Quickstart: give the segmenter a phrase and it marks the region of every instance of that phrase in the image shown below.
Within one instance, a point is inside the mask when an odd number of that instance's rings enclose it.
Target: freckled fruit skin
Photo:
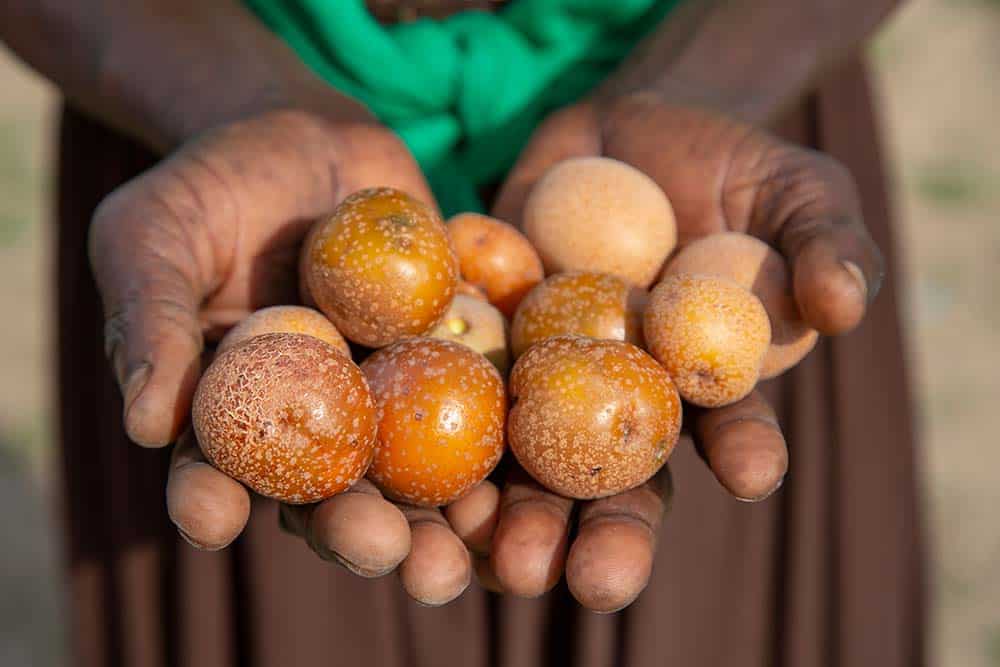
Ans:
[[[622,162],[600,157],[566,159],[549,169],[529,194],[524,210],[523,231],[538,253],[548,274],[579,270],[614,274],[640,287],[648,287],[658,276],[666,259],[675,246],[677,235],[674,215],[670,202],[656,183],[642,172]]]
[[[684,273],[711,275],[730,279],[749,290],[761,300],[770,319],[772,339],[761,369],[761,379],[769,379],[775,377],[797,364],[813,349],[818,339],[818,332],[803,321],[794,298],[789,270],[783,257],[767,244],[756,238],[736,231],[706,236],[687,245],[667,264],[664,275]]]
[[[510,385],[513,406],[508,416],[508,438],[513,452],[525,470],[544,486],[564,496],[581,499],[597,498],[617,494],[644,483],[663,466],[677,442],[682,421],[680,397],[666,372],[652,357],[628,342],[559,335],[532,346],[513,366]]]
[[[458,265],[442,221],[432,209],[403,192],[388,188],[376,188],[356,192],[343,201],[330,216],[315,223],[305,242],[300,267],[308,291],[319,308],[349,340],[371,347],[380,347],[407,336],[421,334],[431,329],[446,311],[455,292],[458,279]]]
[[[491,304],[463,294],[457,294],[443,319],[428,335],[434,338],[452,341],[466,346],[483,355],[495,366],[502,376],[506,377],[511,361],[507,341],[507,327],[505,317]]]
[[[374,454],[376,433],[375,403],[359,368],[346,356],[318,338],[302,334],[278,333],[256,336],[220,354],[206,370],[195,393],[192,414],[194,429],[201,449],[214,466],[263,495],[290,503],[313,503],[346,490],[365,474]]]
[[[570,272],[551,276],[527,294],[516,312],[511,329],[511,344],[514,355],[518,357],[534,343],[556,335],[573,334],[602,339],[624,340],[642,346],[642,314],[648,295],[643,289],[633,286],[613,275],[589,272]]]
[[[316,310],[301,306],[288,305],[268,307],[256,311],[247,317],[229,331],[219,344],[217,354],[222,352],[253,337],[269,333],[296,333],[309,335],[324,341],[349,357],[351,352],[346,341],[333,324],[324,316]]]
[[[738,401],[750,393],[758,381],[761,367],[770,342],[771,333],[768,317],[761,302],[746,289],[729,280],[699,275],[678,274],[668,276],[652,291],[644,316],[644,332],[648,350],[666,369],[684,399],[701,407],[719,407]]]
[[[490,217],[473,213],[465,213],[452,217],[446,226],[459,262],[461,275],[467,281],[483,289],[491,303],[507,317],[512,316],[519,302],[529,290],[543,279],[544,272],[541,260],[529,241],[511,225]]]
[[[441,506],[457,499],[491,472],[500,460],[504,447],[504,421],[506,413],[506,398],[503,383],[496,369],[480,354],[454,342],[424,337],[415,337],[399,341],[372,354],[362,365],[378,407],[378,443],[374,460],[368,474],[370,479],[390,498],[421,506]]]

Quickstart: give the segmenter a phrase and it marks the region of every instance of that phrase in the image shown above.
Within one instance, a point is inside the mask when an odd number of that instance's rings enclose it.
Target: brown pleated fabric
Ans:
[[[911,406],[903,359],[894,271],[862,327],[850,336],[822,343],[804,363],[766,388],[781,416],[791,451],[791,469],[782,490],[760,505],[743,504],[726,496],[692,450],[678,451],[671,461],[676,490],[649,589],[624,613],[602,616],[580,610],[563,586],[538,601],[490,596],[474,585],[456,602],[441,609],[425,609],[408,600],[395,579],[363,580],[315,557],[303,544],[279,531],[274,503],[256,499],[247,533],[223,553],[198,553],[178,538],[165,516],[164,489],[167,452],[144,450],[129,444],[120,427],[120,400],[103,355],[101,310],[86,258],[87,224],[102,196],[154,162],[144,150],[69,109],[61,126],[58,220],[59,399],[74,663],[83,667],[126,665],[195,667],[357,665],[372,667],[540,667],[547,664],[592,667],[675,665],[706,667],[918,667],[924,663],[922,541],[917,499]],[[852,62],[830,77],[783,125],[787,137],[828,151],[851,169],[858,181],[870,229],[894,269],[895,256],[872,104],[861,64]]]

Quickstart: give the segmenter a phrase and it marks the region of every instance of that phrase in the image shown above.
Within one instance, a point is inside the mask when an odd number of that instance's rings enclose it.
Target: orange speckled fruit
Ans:
[[[438,506],[450,503],[486,477],[498,463],[503,452],[506,403],[504,385],[495,367],[482,355],[458,343],[426,337],[405,339],[372,354],[361,366],[369,382],[378,407],[378,446],[368,477],[390,498],[421,506]]]
[[[511,346],[515,357],[519,356],[533,344],[550,337],[563,334],[574,334],[602,339],[624,340],[642,346],[642,314],[648,295],[645,290],[630,285],[620,278],[607,274],[587,272],[572,272],[553,275],[537,286],[525,297],[515,315],[511,331]]]
[[[619,493],[644,483],[663,466],[677,442],[682,421],[680,398],[666,371],[650,356],[629,342],[560,335],[533,345],[515,364],[510,383],[513,406],[508,417],[508,436],[511,448],[521,465],[544,486],[564,496],[581,499],[598,498]]]
[[[761,369],[761,379],[773,378],[794,366],[812,350],[818,340],[818,332],[803,321],[794,298],[790,275],[784,258],[766,243],[754,237],[737,232],[727,232],[706,236],[687,245],[666,265],[665,275],[682,273],[711,275],[730,279],[749,290],[760,299],[770,319],[772,338]]]
[[[736,402],[750,393],[758,381],[764,357],[770,343],[771,332],[768,317],[760,300],[743,287],[727,279],[698,275],[679,274],[667,276],[652,292],[644,316],[644,333],[649,351],[665,367],[685,400],[702,407],[717,407]]]
[[[388,188],[375,188],[356,192],[343,201],[330,216],[315,224],[305,242],[300,267],[308,292],[321,310],[349,340],[371,347],[380,347],[410,335],[422,334],[431,329],[446,311],[455,292],[458,279],[458,265],[442,221],[432,209],[403,192]]]
[[[229,331],[219,344],[217,354],[222,352],[253,337],[269,333],[298,333],[313,336],[329,344],[349,357],[351,352],[346,341],[336,328],[327,318],[317,311],[307,307],[290,305],[268,307],[256,311],[247,317]]]
[[[195,394],[192,413],[194,430],[203,453],[216,467],[261,494],[289,503],[312,503],[346,490],[364,475],[374,455],[377,423],[375,404],[361,371],[344,354],[317,338],[303,334],[275,333],[254,337],[218,355],[202,377]]]
[[[490,217],[473,213],[465,213],[452,217],[447,224],[448,232],[460,264],[460,272],[464,279],[484,290],[490,302],[508,317],[512,316],[519,303],[526,293],[544,278],[542,262],[529,241],[511,225]]]

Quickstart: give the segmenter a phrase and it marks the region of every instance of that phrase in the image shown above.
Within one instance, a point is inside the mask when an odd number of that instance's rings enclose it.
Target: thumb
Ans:
[[[186,421],[200,369],[200,357],[203,341],[197,313],[203,292],[191,240],[192,226],[179,220],[181,208],[165,203],[182,201],[158,191],[156,169],[112,193],[98,208],[90,230],[90,261],[105,309],[105,347],[124,397],[124,425],[129,438],[142,446],[161,447],[176,439]]]
[[[600,155],[602,149],[598,115],[591,104],[579,104],[559,111],[551,115],[538,127],[507,176],[494,205],[493,216],[510,223],[520,228],[524,204],[533,187],[549,168],[559,162],[570,158]]]
[[[778,225],[773,237],[791,265],[794,295],[804,320],[824,335],[845,334],[860,323],[868,306],[879,291],[884,272],[882,256],[863,223],[860,200],[852,178],[845,168],[827,155],[798,150],[763,189],[758,198],[757,216],[767,218],[756,223],[766,228]]]

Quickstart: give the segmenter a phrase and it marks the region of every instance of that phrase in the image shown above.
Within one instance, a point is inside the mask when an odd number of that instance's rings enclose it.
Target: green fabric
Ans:
[[[296,51],[306,64],[334,87],[366,104],[380,119],[400,135],[423,168],[445,213],[482,209],[476,187],[502,178],[544,114],[579,98],[609,73],[633,47],[679,0],[516,0],[497,13],[465,11],[441,20],[425,19],[383,27],[369,14],[362,0],[246,0],[249,7]]]

